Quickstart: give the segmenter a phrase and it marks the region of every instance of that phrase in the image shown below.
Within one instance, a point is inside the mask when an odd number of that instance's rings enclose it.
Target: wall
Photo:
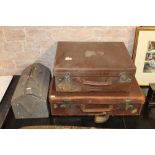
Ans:
[[[16,75],[21,74],[22,70],[26,67],[32,63],[37,62],[41,62],[52,70],[53,66],[53,62],[57,43],[57,41],[120,41],[124,42],[131,56],[133,47],[135,27],[0,27],[0,75]]]

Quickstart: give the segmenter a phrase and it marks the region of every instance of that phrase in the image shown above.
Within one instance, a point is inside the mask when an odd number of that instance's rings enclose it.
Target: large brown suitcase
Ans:
[[[123,42],[59,42],[58,44],[55,61],[54,68],[54,73],[56,85],[56,91],[63,92],[83,92],[96,91],[117,92],[115,91],[124,92],[128,92],[130,88],[130,85],[135,75],[136,68]]]
[[[51,107],[51,113],[52,115],[63,116],[70,116],[91,115],[107,115],[105,114],[112,115],[140,115],[144,102],[145,99],[143,94],[135,79],[133,79],[133,81],[131,85],[131,90],[129,94],[123,93],[119,93],[93,92],[87,92],[83,93],[79,92],[74,93],[56,92],[54,80],[53,79],[53,84],[51,83],[49,94],[49,100]]]

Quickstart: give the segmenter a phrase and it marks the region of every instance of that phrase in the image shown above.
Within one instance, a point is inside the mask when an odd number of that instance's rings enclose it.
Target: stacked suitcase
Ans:
[[[54,67],[54,77],[50,85],[49,97],[49,101],[51,106],[51,114],[58,116],[83,116],[93,115],[97,117],[113,115],[140,115],[144,102],[144,96],[141,90],[136,81],[135,76],[136,68],[132,61],[130,56],[123,42],[59,42],[57,48]]]

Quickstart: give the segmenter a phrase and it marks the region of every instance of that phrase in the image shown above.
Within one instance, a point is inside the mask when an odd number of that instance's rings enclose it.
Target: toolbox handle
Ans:
[[[84,80],[83,83],[85,85],[99,86],[105,86],[112,85],[112,81],[110,80],[100,82],[94,81],[88,81]]]
[[[110,112],[111,111],[113,107],[112,106],[108,108],[86,108],[86,106],[85,105],[81,105],[81,109],[83,112],[90,113],[88,112],[93,113],[99,112],[97,113],[106,112]]]
[[[32,94],[32,84],[30,83],[30,79],[33,78],[33,75],[35,71],[35,67],[31,67],[27,76],[25,87],[25,94],[28,95]]]

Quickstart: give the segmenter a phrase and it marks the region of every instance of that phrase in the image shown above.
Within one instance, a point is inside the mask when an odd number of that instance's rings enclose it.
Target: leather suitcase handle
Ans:
[[[101,86],[112,85],[112,81],[109,80],[107,81],[102,82],[104,81],[101,82],[91,81],[85,81],[84,79],[83,84],[86,85],[99,86]]]
[[[86,108],[86,106],[85,105],[81,105],[81,109],[83,112],[90,113],[88,112],[93,113],[107,112],[110,112],[112,109],[112,107],[106,108]]]

